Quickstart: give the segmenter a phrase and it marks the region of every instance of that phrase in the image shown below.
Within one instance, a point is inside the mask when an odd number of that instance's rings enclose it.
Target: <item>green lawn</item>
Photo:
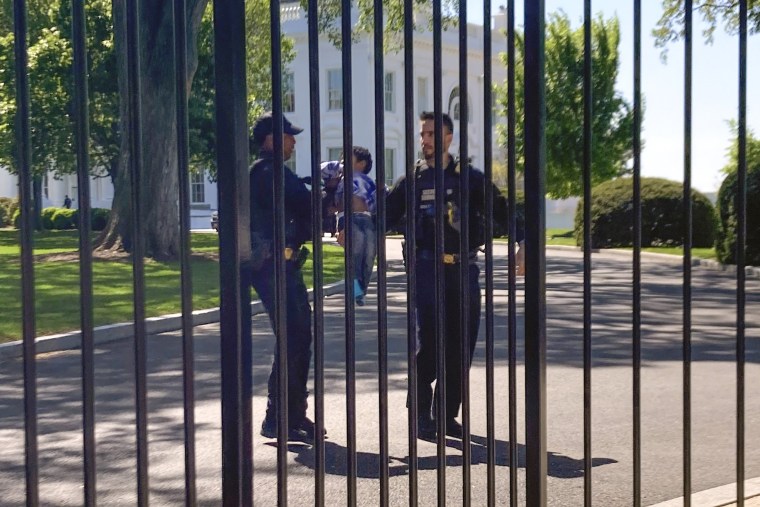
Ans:
[[[38,336],[79,329],[79,263],[75,261],[42,261],[35,263],[34,275],[35,281],[36,325]],[[94,307],[95,326],[132,320],[132,262],[96,261],[93,265]],[[0,342],[18,339],[21,333],[20,274],[18,230],[0,230],[0,300],[5,302],[0,322]],[[145,265],[146,312],[149,317],[181,311],[179,262],[157,262],[148,260]],[[195,257],[192,262],[193,306],[195,310],[216,307],[219,303],[219,262]],[[50,231],[34,235],[35,255],[76,251],[78,247],[77,231]],[[343,279],[343,249],[333,245],[325,245],[324,280],[328,283]],[[218,247],[217,234],[192,234],[193,252],[216,251]],[[304,267],[307,286],[311,286],[312,263],[310,258]]]

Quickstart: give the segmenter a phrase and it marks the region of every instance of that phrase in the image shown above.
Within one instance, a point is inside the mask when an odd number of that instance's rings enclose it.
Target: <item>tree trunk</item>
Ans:
[[[146,256],[163,260],[177,258],[179,253],[179,195],[177,165],[177,140],[172,8],[173,0],[140,0],[140,37],[142,120],[141,200],[139,204],[142,224],[142,234]],[[127,85],[126,0],[113,0],[113,15],[120,97],[120,148],[119,167],[114,182],[114,196],[108,225],[95,243],[97,248],[109,250],[114,249],[132,250],[132,217],[129,139],[130,130]],[[188,55],[188,72],[185,80],[188,92],[197,66],[197,38],[200,21],[208,0],[189,0],[187,25]]]

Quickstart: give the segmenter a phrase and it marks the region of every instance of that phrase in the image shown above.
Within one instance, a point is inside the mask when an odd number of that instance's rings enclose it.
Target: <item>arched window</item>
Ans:
[[[449,97],[448,106],[448,113],[454,121],[460,120],[461,115],[460,98],[459,87],[455,87],[451,92]],[[468,113],[472,108],[472,103],[468,96],[468,103],[467,101],[468,109]],[[472,118],[472,114],[468,114],[468,122],[470,122]]]

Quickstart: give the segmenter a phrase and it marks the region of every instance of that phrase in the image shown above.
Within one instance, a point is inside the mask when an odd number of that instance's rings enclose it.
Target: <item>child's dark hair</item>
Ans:
[[[363,174],[368,174],[371,169],[373,164],[372,160],[372,156],[367,148],[360,146],[353,146],[353,154],[358,162],[365,161],[366,165],[363,170]]]

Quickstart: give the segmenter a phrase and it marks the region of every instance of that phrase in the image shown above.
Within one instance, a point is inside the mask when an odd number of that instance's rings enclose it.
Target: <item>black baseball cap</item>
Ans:
[[[265,139],[267,135],[272,134],[274,129],[274,120],[272,112],[268,111],[261,115],[255,122],[253,126],[251,138],[256,144],[261,145]],[[283,115],[283,131],[285,134],[296,135],[302,132],[303,129],[294,125]]]

